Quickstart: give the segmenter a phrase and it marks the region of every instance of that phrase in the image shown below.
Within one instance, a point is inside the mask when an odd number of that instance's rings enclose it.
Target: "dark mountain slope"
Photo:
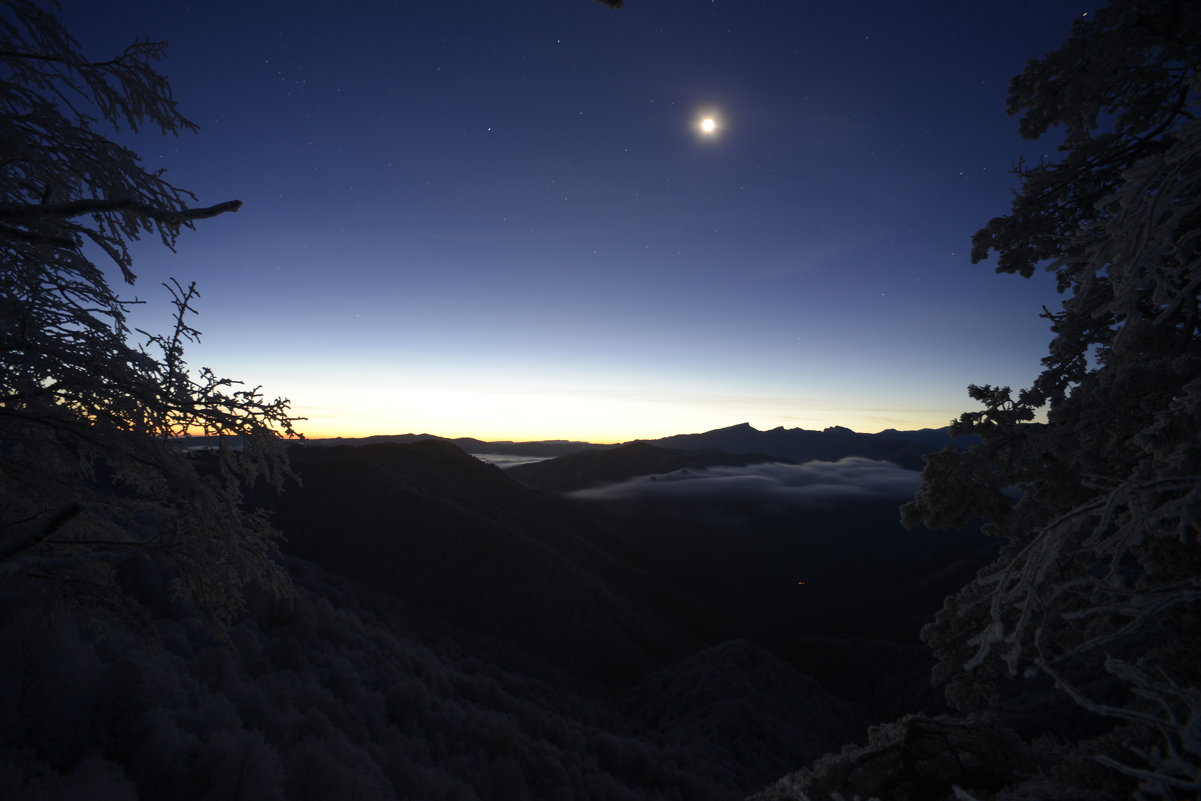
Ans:
[[[858,735],[858,716],[850,705],[829,695],[820,685],[755,644],[742,640],[732,640],[713,646],[647,677],[628,693],[621,704],[631,719],[642,721],[648,729],[661,731],[661,743],[694,754],[705,754],[725,784],[768,782],[793,765],[776,761],[791,751],[803,763],[821,755],[829,742],[841,742]]]
[[[721,630],[721,638],[744,637],[769,646],[788,642],[797,637],[856,636],[915,643],[919,628],[932,617],[946,595],[966,582],[996,551],[998,541],[975,531],[905,530],[899,523],[895,501],[862,501],[830,507],[778,512],[728,500],[690,507],[672,499],[659,504],[636,501],[591,502],[590,506],[628,521],[627,532],[639,538],[640,558],[648,571],[664,577],[703,605]]]
[[[145,600],[140,628],[100,610],[45,609],[30,603],[28,593],[0,591],[0,687],[0,798],[22,801],[169,799],[173,801],[347,799],[365,801],[595,798],[634,801],[668,798],[731,801],[754,789],[711,762],[712,741],[690,750],[675,744],[662,745],[599,700],[493,661],[441,620],[434,625],[398,601],[298,559],[287,559],[297,590],[290,604],[252,596],[249,612],[218,635],[162,593],[163,566],[145,557],[125,563],[126,583]],[[773,766],[785,752],[779,746],[764,756]]]
[[[416,443],[291,449],[292,463],[304,483],[277,496],[260,493],[256,500],[268,506],[285,537],[284,550],[383,591],[468,629],[503,639],[553,664],[594,679],[634,676],[690,651],[697,642],[681,632],[699,618],[669,585],[637,569],[605,544],[620,543],[592,514],[518,485],[498,469],[474,459],[446,442],[427,441]]]
[[[592,510],[534,492],[444,443],[297,449],[292,462],[306,483],[268,501],[290,537],[286,565],[298,591],[290,604],[252,590],[247,613],[219,633],[171,598],[169,564],[148,554],[121,563],[121,585],[140,610],[136,620],[103,608],[48,611],[51,589],[32,579],[0,589],[0,687],[0,799],[165,798],[195,801],[214,798],[505,799],[579,798],[642,801],[666,798],[726,801],[742,797],[790,762],[802,762],[837,746],[863,719],[808,678],[747,643],[721,644],[693,655],[698,639],[679,634],[676,622],[707,617],[643,571],[648,532],[634,523],[618,537]]]
[[[540,494],[509,479],[508,473],[475,460],[445,442],[294,449],[293,462],[306,484],[272,501],[276,519],[287,536],[285,550],[377,588],[465,629],[486,635],[590,681],[619,686],[721,639],[746,638],[767,647],[802,671],[868,708],[891,704],[906,684],[922,683],[927,667],[917,664],[892,675],[874,659],[855,682],[839,682],[846,656],[872,649],[849,641],[892,643],[906,652],[947,594],[962,585],[995,550],[995,542],[974,533],[906,532],[897,523],[896,501],[880,500],[801,510],[767,509],[752,499],[701,498],[689,503],[578,503]]]
[[[589,506],[628,521],[625,530],[638,539],[640,558],[648,571],[664,577],[703,609],[720,639],[744,638],[765,647],[804,674],[816,678],[829,691],[857,703],[867,720],[882,720],[919,709],[940,711],[942,694],[929,688],[930,657],[918,640],[918,632],[940,607],[945,596],[967,582],[996,552],[997,541],[972,530],[959,532],[907,531],[900,526],[895,500],[854,501],[825,508],[775,511],[736,498],[710,499],[703,503],[673,497],[659,502],[645,499],[592,501]]]
[[[609,449],[585,451],[541,462],[508,468],[506,474],[526,485],[549,492],[567,492],[621,481],[638,476],[665,473],[687,468],[700,469],[715,466],[742,466],[767,462],[791,462],[789,460],[760,453],[730,453],[712,448],[685,450],[661,447],[643,442],[637,442]]]

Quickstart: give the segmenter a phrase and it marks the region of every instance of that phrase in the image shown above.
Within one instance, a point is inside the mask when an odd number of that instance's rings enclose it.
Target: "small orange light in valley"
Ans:
[[[700,126],[703,133],[710,134],[714,133],[717,128],[716,120],[710,117],[707,117],[701,120]]]

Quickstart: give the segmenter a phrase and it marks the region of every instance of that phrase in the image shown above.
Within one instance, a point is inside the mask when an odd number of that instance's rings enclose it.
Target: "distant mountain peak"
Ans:
[[[889,461],[909,469],[922,470],[923,464],[922,455],[938,450],[947,444],[946,430],[924,430],[886,434],[859,433],[844,426],[833,426],[820,430],[778,427],[768,431],[758,431],[747,422],[702,433],[677,435],[649,441],[655,445],[667,448],[700,449],[711,447],[733,453],[752,451],[769,454],[797,462],[816,460],[835,461],[848,457],[856,457]],[[959,448],[971,443],[957,441]]]

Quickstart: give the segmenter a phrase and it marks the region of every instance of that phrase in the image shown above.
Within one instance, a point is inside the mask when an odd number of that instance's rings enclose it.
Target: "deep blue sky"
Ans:
[[[241,212],[202,222],[172,254],[153,242],[137,249],[138,294],[165,316],[162,279],[197,280],[204,340],[189,359],[291,398],[310,435],[424,432],[496,439],[570,438],[612,441],[690,432],[747,421],[760,428],[845,425],[860,431],[939,426],[969,407],[967,383],[1030,384],[1049,337],[1040,306],[1059,303],[1049,279],[1001,276],[969,260],[970,235],[1008,205],[1015,158],[1054,152],[1054,144],[1022,141],[1004,110],[1006,84],[1027,60],[1056,47],[1088,4],[1056,0],[1012,1],[806,3],[789,0],[631,0],[617,12],[589,0],[382,2],[67,0],[62,16],[91,56],[109,58],[136,35],[171,42],[162,70],[171,78],[181,109],[202,131],[178,138],[130,137],[147,162],[209,203],[241,198]],[[695,122],[708,109],[722,122],[717,137],[701,137]]]

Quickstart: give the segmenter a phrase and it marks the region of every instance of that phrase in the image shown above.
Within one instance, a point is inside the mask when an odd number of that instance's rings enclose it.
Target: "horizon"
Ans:
[[[332,16],[326,3],[216,0],[205,6],[130,0],[120,5],[64,0],[60,14],[87,54],[107,59],[138,36],[171,42],[161,68],[182,110],[201,130],[181,137],[124,132],[116,136],[204,205],[238,198],[243,207],[184,232],[173,254],[147,240],[134,248],[133,328],[169,330],[171,309],[160,282],[197,280],[200,342],[187,348],[187,362],[291,400],[306,437],[360,436],[400,428],[487,440],[616,442],[724,427],[730,419],[751,421],[758,429],[846,427],[863,432],[938,427],[972,409],[967,384],[1030,386],[1051,335],[1040,310],[1060,304],[1051,275],[1001,276],[969,259],[971,234],[1009,206],[1013,162],[1052,152],[1054,144],[1023,141],[1005,110],[1006,86],[1027,61],[1057,47],[1086,6],[1049,0],[999,14],[974,4],[868,2],[845,7],[633,1],[616,11],[587,0],[401,5]]]
[[[835,425],[818,428],[807,428],[803,426],[773,426],[766,428],[746,422],[718,426],[696,431],[674,431],[653,436],[632,437],[621,439],[604,440],[563,437],[516,438],[506,437],[483,437],[466,434],[447,434],[424,430],[416,430],[401,432],[348,435],[315,436],[305,433],[302,441],[316,441],[336,439],[355,440],[374,438],[405,437],[415,436],[449,440],[464,439],[474,439],[487,444],[497,443],[528,444],[539,443],[578,443],[598,445],[620,445],[646,441],[652,441],[675,436],[702,434],[748,426],[759,434],[781,429],[790,430],[823,431],[830,428],[846,428],[854,433],[876,435],[891,431],[939,430],[948,426],[949,422],[939,426],[916,426],[912,428],[887,428],[876,431],[864,431],[848,426]],[[289,441],[301,442],[301,438],[290,438]]]
[[[694,425],[654,421],[643,424],[616,421],[610,424],[592,427],[578,426],[566,435],[559,429],[537,425],[495,429],[481,426],[447,424],[444,428],[429,426],[413,426],[400,433],[395,426],[333,429],[333,434],[327,430],[307,426],[305,420],[297,424],[297,429],[307,439],[358,439],[375,436],[400,436],[426,433],[447,439],[468,438],[489,442],[506,442],[575,441],[596,444],[618,444],[640,440],[651,440],[688,433],[703,433],[747,423],[760,432],[781,428],[788,429],[822,430],[833,427],[847,428],[857,433],[877,434],[887,430],[902,430],[939,429],[949,425],[963,412],[968,410],[966,392],[964,409],[948,410],[945,418],[935,420],[929,415],[911,415],[883,410],[865,414],[851,421],[826,416],[795,414],[770,419],[766,422],[757,420],[728,423],[707,416],[673,415],[696,421]],[[669,418],[673,416],[669,410],[663,417]]]

